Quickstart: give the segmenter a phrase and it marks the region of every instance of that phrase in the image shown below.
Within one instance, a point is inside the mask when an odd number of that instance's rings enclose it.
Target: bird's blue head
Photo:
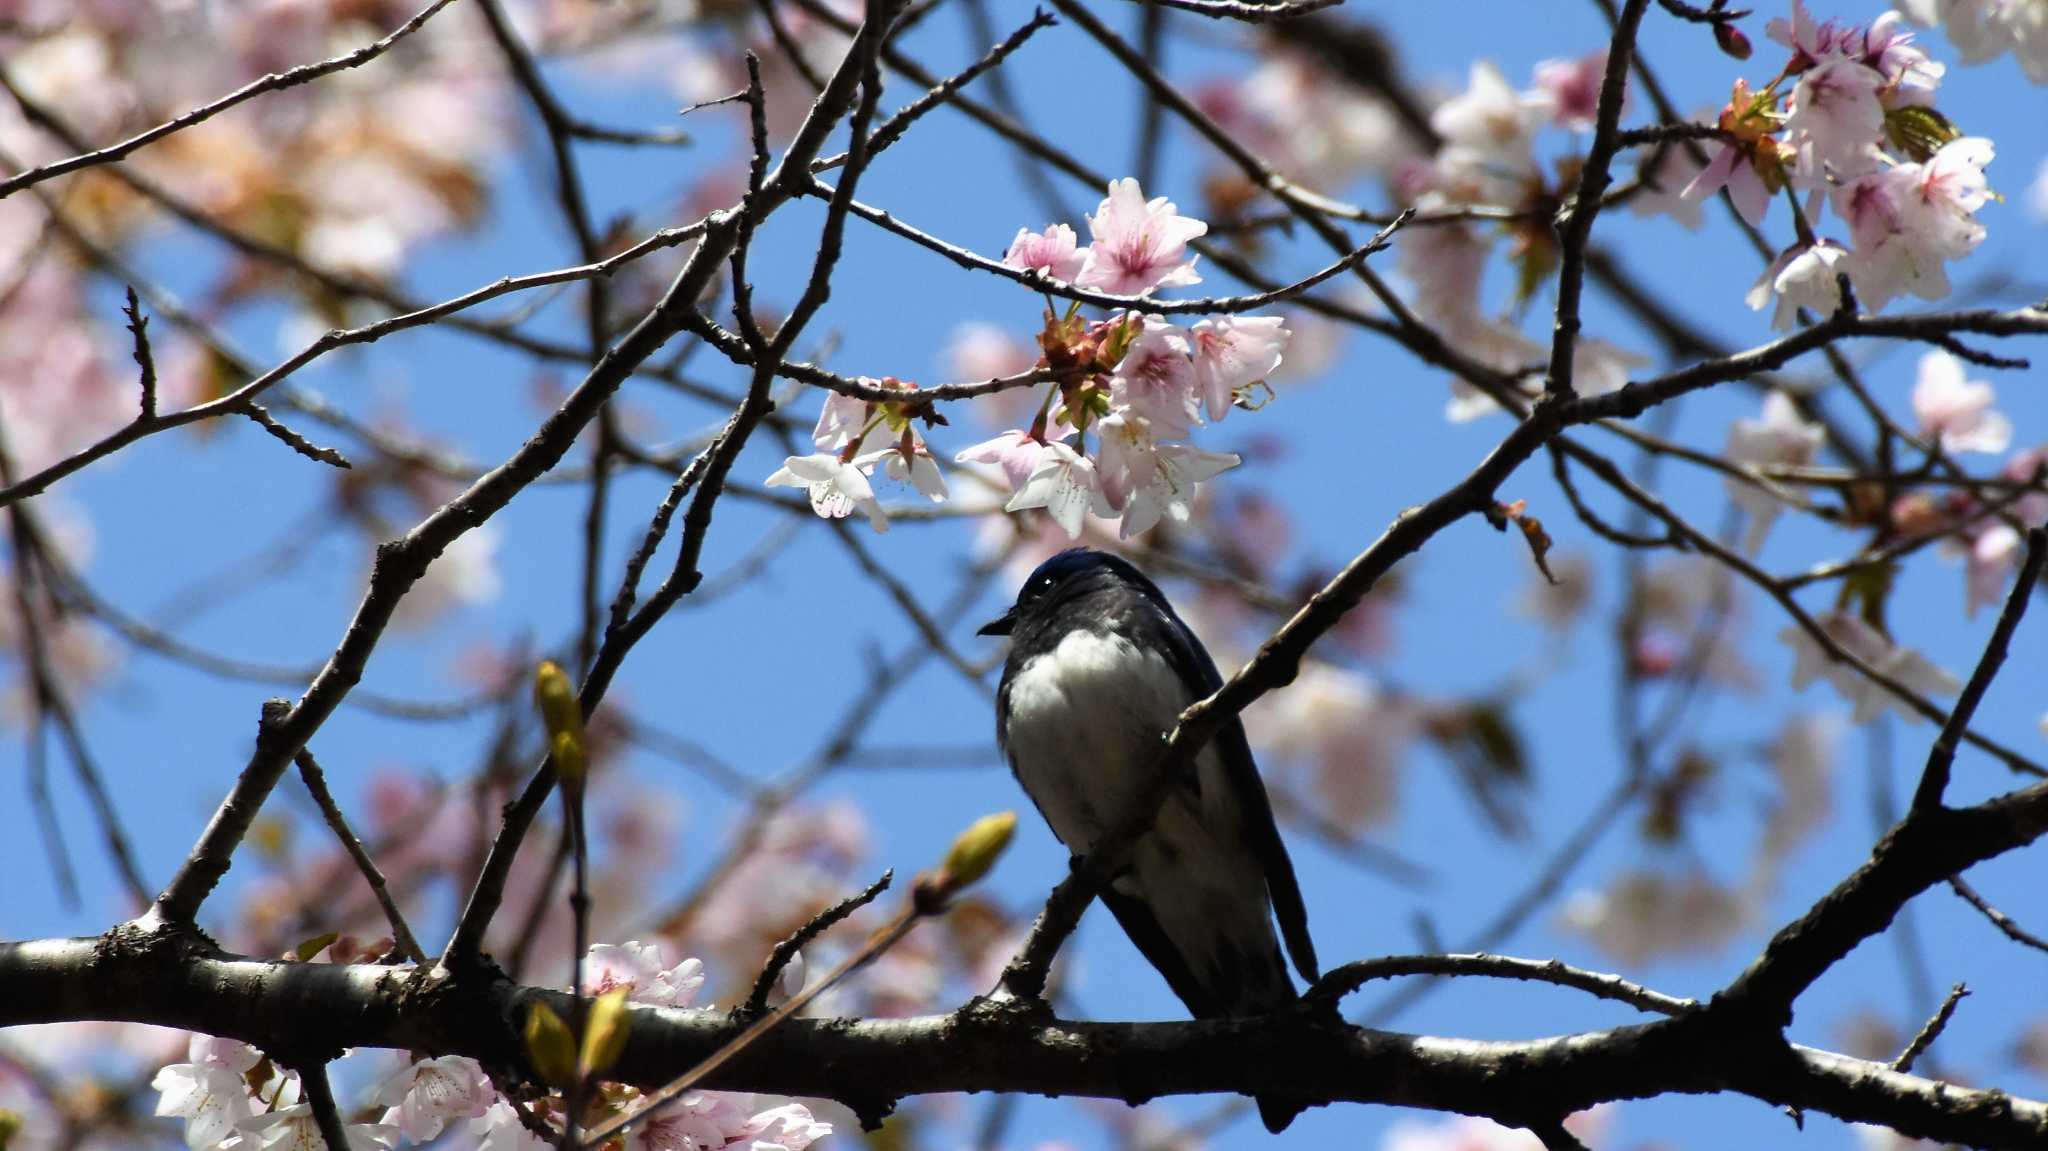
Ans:
[[[1011,635],[1020,623],[1040,616],[1084,590],[1105,585],[1126,587],[1164,606],[1163,597],[1154,584],[1129,562],[1115,555],[1088,548],[1073,548],[1059,553],[1039,565],[1024,582],[1012,607],[1001,616],[979,629],[979,635]]]

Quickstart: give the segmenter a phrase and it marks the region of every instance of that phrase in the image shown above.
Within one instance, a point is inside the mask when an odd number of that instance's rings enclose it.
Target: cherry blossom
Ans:
[[[1073,282],[1079,277],[1090,257],[1090,249],[1077,248],[1077,235],[1071,226],[1064,224],[1052,224],[1041,233],[1033,233],[1027,228],[1020,228],[1003,258],[1003,263],[1016,269],[1039,272],[1055,280]]]
[[[798,1103],[791,1103],[757,1113],[748,1120],[737,1142],[746,1142],[752,1151],[805,1151],[813,1142],[833,1132],[831,1124],[817,1121],[806,1106]]]
[[[913,429],[906,427],[898,443],[856,458],[855,466],[868,468],[878,461],[884,465],[885,474],[897,481],[907,483],[934,503],[944,502],[948,495],[948,487],[936,460],[923,440]]]
[[[1644,162],[1656,164],[1642,174],[1644,190],[1629,200],[1630,213],[1637,216],[1667,215],[1689,231],[1698,231],[1705,223],[1704,208],[1697,198],[1688,198],[1682,194],[1705,167],[1686,149],[1674,147],[1654,151]]]
[[[961,450],[955,456],[955,462],[994,464],[999,468],[1013,491],[1023,488],[1040,464],[1048,443],[1047,437],[1012,428],[995,437]],[[1063,439],[1071,435],[1071,430],[1062,430],[1050,439]]]
[[[1818,179],[1823,166],[1840,176],[1860,175],[1876,168],[1881,155],[1876,146],[1884,126],[1884,109],[1877,94],[1884,77],[1857,59],[1833,54],[1801,74],[1790,97],[1783,126],[1801,172],[1809,179]]]
[[[456,1141],[466,1151],[546,1151],[551,1145],[527,1128],[520,1118],[515,1103],[498,1096],[482,1115],[470,1121],[463,1132],[468,1142]]]
[[[1830,315],[1839,308],[1841,299],[1839,276],[1847,271],[1849,251],[1824,239],[1809,245],[1796,246],[1779,255],[1753,285],[1744,300],[1752,310],[1761,310],[1776,297],[1771,324],[1774,330],[1790,331],[1801,308]]]
[[[1812,463],[1824,439],[1823,428],[1802,418],[1788,395],[1773,390],[1765,400],[1761,418],[1736,420],[1730,429],[1725,452],[1729,462],[1740,465],[1800,467]],[[1782,508],[1781,500],[1773,491],[1730,476],[1725,483],[1729,498],[1750,516],[1744,543],[1745,551],[1754,556]]]
[[[1911,402],[1922,434],[1939,442],[1944,451],[2002,453],[2011,441],[2012,423],[1993,407],[1996,392],[1990,382],[1966,380],[1963,362],[1944,350],[1936,349],[1922,355]]]
[[[236,1041],[195,1034],[188,1045],[188,1063],[167,1065],[157,1072],[150,1085],[161,1094],[154,1112],[159,1116],[184,1118],[186,1143],[196,1151],[212,1148],[234,1133],[239,1123],[253,1115],[255,1105],[244,1077],[263,1058],[258,1050]]]
[[[1004,507],[1010,512],[1041,507],[1072,538],[1078,537],[1089,510],[1104,500],[1094,462],[1064,443],[1056,441],[1046,444],[1038,467]]]
[[[1943,145],[1925,164],[1905,163],[1858,178],[1833,192],[1833,208],[1850,226],[1857,256],[1848,266],[1859,293],[1868,307],[1878,310],[1906,291],[1925,300],[1940,299],[1951,290],[1944,263],[1970,253],[1984,237],[1985,229],[1972,215],[1990,196],[1981,170],[1994,155],[1990,140],[1966,136]]]
[[[1290,335],[1281,317],[1226,316],[1195,323],[1191,332],[1195,389],[1205,403],[1208,420],[1215,422],[1227,416],[1235,392],[1263,379],[1279,368]]]
[[[1747,893],[1721,884],[1701,871],[1689,869],[1672,876],[1653,871],[1624,872],[1602,891],[1580,891],[1568,899],[1561,914],[1562,925],[1583,935],[1624,965],[1639,966],[1657,959],[1722,948],[1747,926],[1759,908]]]
[[[1961,682],[1914,651],[1897,645],[1855,614],[1837,611],[1816,618],[1821,630],[1843,650],[1881,674],[1924,696],[1947,696],[1960,690]],[[1796,657],[1791,686],[1800,690],[1817,678],[1824,677],[1855,706],[1852,722],[1861,726],[1890,709],[1910,723],[1925,718],[1904,700],[1847,663],[1838,661],[1796,622],[1780,632],[1778,638],[1792,648]]]
[[[672,967],[664,967],[660,944],[629,941],[621,945],[600,944],[590,947],[585,960],[584,995],[596,996],[619,987],[629,988],[628,1001],[664,1007],[688,1007],[705,981],[703,965],[697,958],[687,958]]]
[[[874,530],[884,533],[888,528],[887,516],[875,496],[867,477],[859,468],[836,453],[822,452],[810,455],[788,457],[783,467],[770,475],[765,482],[768,486],[800,487],[805,489],[814,511],[822,518],[844,518],[857,509],[865,514]]]
[[[2039,4],[2016,0],[1895,0],[1900,11],[1909,19],[1924,26],[1941,24],[1966,65],[1984,63],[2010,50],[2029,79],[2038,84],[2048,83],[2048,15]]]
[[[1735,138],[1721,141],[1707,164],[1680,193],[1682,199],[1693,203],[1724,189],[1743,220],[1760,227],[1772,196],[1773,181],[1783,178],[1780,146],[1770,135],[1778,129],[1773,115],[1764,109],[1770,99],[1753,94],[1745,81],[1736,80],[1729,102],[1719,114],[1718,127]],[[1764,171],[1772,173],[1770,181],[1765,178]]]
[[[1242,462],[1237,454],[1212,452],[1181,444],[1160,444],[1152,452],[1131,455],[1123,478],[1125,493],[1119,537],[1126,540],[1149,530],[1164,514],[1179,522],[1186,522],[1197,485]]]
[[[2022,535],[2009,524],[2001,522],[1987,525],[1970,540],[1966,557],[1966,614],[1973,616],[1983,607],[1997,604],[2004,598],[2006,586],[2024,551]]]
[[[716,1151],[738,1141],[748,1129],[750,1121],[737,1096],[723,1092],[691,1091],[666,1104],[653,1118],[636,1125],[627,1137],[627,1151]]]
[[[1120,295],[1144,295],[1160,287],[1192,285],[1202,280],[1193,268],[1197,257],[1187,254],[1187,244],[1209,230],[1205,222],[1181,216],[1173,203],[1163,197],[1146,200],[1136,179],[1125,178],[1110,183],[1107,196],[1088,219],[1092,242],[1085,264],[1075,279],[1078,285]]]
[[[1531,105],[1510,84],[1492,61],[1480,60],[1471,65],[1466,90],[1440,104],[1431,114],[1431,127],[1450,144],[1497,156],[1516,157],[1526,150],[1534,125]]]
[[[870,412],[869,404],[860,398],[829,390],[813,433],[814,446],[821,452],[841,452],[858,437],[862,437],[867,426]],[[880,381],[860,376],[856,382],[877,387]],[[870,446],[864,442],[862,450]]]
[[[1111,382],[1112,404],[1129,408],[1153,423],[1161,437],[1175,438],[1187,435],[1198,412],[1197,369],[1190,360],[1188,335],[1179,328],[1156,317],[1145,317],[1141,333],[1132,343],[1116,367]]]
[[[1573,60],[1551,59],[1538,62],[1534,72],[1534,88],[1525,101],[1557,125],[1572,131],[1590,131],[1595,123],[1607,59],[1607,50],[1601,49]],[[1624,85],[1624,108],[1628,93]]]
[[[1363,674],[1319,661],[1306,661],[1294,688],[1259,701],[1245,712],[1246,731],[1280,780],[1306,785],[1309,802],[1345,828],[1363,828],[1382,823],[1395,813],[1402,757],[1417,728],[1413,711],[1391,698]]]
[[[406,1138],[420,1143],[436,1138],[449,1121],[482,1118],[496,1098],[496,1092],[477,1061],[457,1055],[420,1060],[402,1069],[380,1086],[375,1101],[389,1108],[381,1122],[394,1127]]]
[[[253,1143],[254,1151],[327,1151],[326,1141],[321,1134],[310,1104],[302,1102],[240,1121],[240,1129]],[[349,1151],[387,1151],[396,1146],[399,1136],[397,1128],[382,1124],[349,1124],[344,1128]]]

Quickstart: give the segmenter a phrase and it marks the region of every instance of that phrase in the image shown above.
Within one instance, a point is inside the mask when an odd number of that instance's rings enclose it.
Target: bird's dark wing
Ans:
[[[1307,924],[1307,912],[1288,852],[1279,830],[1241,722],[1233,715],[1211,741],[1220,756],[1250,844],[1264,870],[1268,889],[1287,949],[1302,977],[1312,983],[1318,978],[1318,966]],[[1162,651],[1184,680],[1197,685],[1204,695],[1213,694],[1224,683],[1210,655],[1186,624],[1176,615],[1155,588],[1152,592],[1166,619],[1155,624],[1159,634],[1139,637],[1152,650]]]

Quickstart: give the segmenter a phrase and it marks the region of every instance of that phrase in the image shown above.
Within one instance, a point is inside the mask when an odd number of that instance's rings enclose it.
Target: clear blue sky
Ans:
[[[1618,558],[1590,543],[1542,469],[1525,469],[1502,494],[1527,499],[1565,551],[1593,550],[1599,566],[1596,612],[1560,653],[1513,606],[1532,578],[1521,544],[1467,521],[1401,568],[1407,600],[1384,672],[1420,693],[1445,697],[1483,690],[1556,654],[1564,662],[1513,706],[1534,770],[1528,838],[1503,842],[1473,815],[1442,757],[1420,748],[1407,759],[1399,815],[1378,837],[1433,869],[1427,891],[1398,890],[1291,836],[1324,963],[1419,948],[1419,914],[1453,947],[1496,910],[1621,772],[1612,725],[1612,620]],[[808,531],[776,567],[706,611],[677,611],[636,652],[617,690],[639,711],[766,778],[804,756],[866,675],[871,642],[894,651],[910,633],[823,531]],[[1342,563],[1396,515],[1460,478],[1506,430],[1502,420],[1446,425],[1442,376],[1383,342],[1352,336],[1327,375],[1220,429],[1216,443],[1272,432],[1289,444],[1285,457],[1226,476],[1285,502],[1299,533],[1288,569]],[[239,424],[210,437],[164,435],[60,487],[95,523],[94,582],[119,603],[148,610],[190,579],[260,549],[325,498],[327,474]],[[87,725],[152,885],[167,879],[245,759],[263,689],[214,681],[140,653],[86,708]],[[855,225],[833,299],[817,325],[840,338],[830,366],[848,373],[941,379],[940,353],[954,324],[985,319],[1028,337],[1039,305],[1031,294]],[[478,637],[563,639],[574,621],[582,495],[536,487],[501,516],[503,596],[425,633],[387,636],[363,686],[432,700],[459,694],[450,665]],[[527,367],[474,340],[429,332],[332,358],[303,381],[359,414],[394,399],[481,461],[501,460],[533,426]],[[870,870],[924,866],[971,817],[1009,806],[1028,813],[1018,845],[990,882],[1023,915],[1064,871],[1064,854],[1000,769],[845,776],[820,792],[859,801],[877,830]],[[980,252],[997,254],[1018,226],[1045,224],[1000,144],[949,111],[932,115],[865,177],[861,197]],[[1914,905],[1935,980],[1974,988],[1941,1045],[1947,1067],[2037,1097],[2048,1082],[2012,1070],[2007,1051],[2040,999],[2044,957],[2011,947],[1945,892]],[[1594,4],[1357,4],[1389,31],[1412,78],[1457,89],[1474,57],[1491,57],[1518,86],[1540,58],[1584,54],[1605,38]],[[2005,60],[1949,72],[1940,106],[2000,149],[1990,180],[2009,200],[1984,210],[1991,237],[1955,278],[2037,275],[2048,262],[2048,231],[2027,217],[2025,192],[2048,149],[2044,95]],[[342,533],[310,547],[296,580],[264,586],[190,624],[187,639],[242,658],[314,664],[336,643],[362,585],[369,543]],[[1055,27],[1010,66],[1031,121],[1105,171],[1127,171],[1140,99],[1081,34]],[[1764,341],[1768,325],[1740,302],[1758,267],[1725,225],[1699,234],[1615,215],[1597,233],[1638,274],[1734,346]],[[76,914],[58,908],[22,792],[0,809],[0,936],[91,933],[107,925],[119,903],[84,804],[59,764],[59,803],[89,897]],[[438,299],[497,277],[570,262],[540,166],[530,158],[502,165],[489,227],[423,253],[407,286]],[[340,798],[359,809],[369,771],[397,764],[453,778],[469,768],[485,725],[407,725],[344,709],[316,741]],[[1621,1022],[1628,1014],[1560,991],[1468,983],[1445,989],[1397,1020],[1402,1029],[1480,1037],[1527,1037]],[[1567,890],[1688,850],[1731,880],[1745,869],[1761,775],[1735,765],[1685,847],[1651,848],[1625,823],[1602,841]],[[1795,860],[1765,918],[1782,924],[1856,865],[1873,840],[1865,737],[1846,738],[1835,774],[1837,817]],[[1847,710],[1825,687],[1793,696],[1771,606],[1749,594],[1744,646],[1766,684],[1757,697],[1723,697],[1692,721],[1715,747],[1767,739],[1794,710]],[[1656,1138],[1684,1148],[1779,1145],[1795,1136],[1782,1114],[1745,1098],[1676,1098],[1623,1105],[1616,1146]],[[702,117],[703,147],[683,152],[585,151],[598,214],[631,209],[657,225],[682,182],[732,158],[730,135]],[[1918,1025],[1889,940],[1862,947],[1802,1000],[1794,1037],[1831,1046],[1852,1015],[1874,1010],[1907,1031]],[[1080,1011],[1098,1018],[1179,1018],[1183,1010],[1099,912],[1085,923],[1074,973]],[[1893,622],[1905,640],[1965,674],[1991,622],[1963,618],[1960,568],[1935,560],[1910,567]],[[989,704],[936,662],[893,699],[869,739],[891,745],[988,740]],[[1765,79],[1764,9],[1747,23],[1760,51],[1747,67],[1711,53],[1709,38],[1652,10],[1643,44],[1681,108],[1718,106],[1735,75]],[[2036,724],[2048,706],[2048,619],[2032,619],[1978,719],[1985,730],[2029,753],[2048,753]],[[684,870],[647,877],[654,897],[687,888],[736,814],[730,802],[669,765],[634,756],[625,769],[682,801]],[[947,595],[971,527],[906,524],[866,544],[923,597]],[[817,212],[801,204],[780,215],[754,258],[762,298],[787,303],[814,250]],[[1703,995],[1727,980],[1763,943],[1764,927],[1719,954],[1626,972],[1669,993]],[[1972,878],[2021,922],[2048,929],[2039,851],[1978,869]],[[564,71],[569,90],[608,123],[664,124],[676,101],[655,87],[622,91]],[[1371,1146],[1395,1111],[1340,1106],[1308,1112],[1284,1138]],[[705,558],[713,577],[778,523],[778,513],[725,500]],[[2020,446],[2048,438],[2048,383],[2039,369],[1998,379]],[[1555,910],[1540,914],[1502,950],[1613,969],[1614,962],[1556,926]],[[1095,1146],[1099,1126],[1062,1101],[1027,1100],[1010,1143],[1066,1136]],[[1712,449],[1754,397],[1729,391],[1687,402],[1675,434]],[[616,488],[610,569],[614,574],[664,485],[637,474]],[[1764,554],[1775,571],[1846,553],[1848,538],[1786,521]],[[1175,128],[1162,188],[1191,211],[1213,155]],[[1873,390],[1903,413],[1917,352],[1863,345]],[[623,400],[678,436],[723,417],[636,384]],[[941,7],[911,46],[948,68],[973,56],[956,6]],[[1173,62],[1183,81],[1244,68],[1206,23],[1180,20],[1205,46]],[[1720,482],[1670,469],[1666,494],[1698,523],[1720,522]],[[1656,350],[1594,295],[1587,330],[1647,354]],[[1980,797],[2009,782],[1996,764],[1965,751],[1956,791]],[[1912,777],[1932,729],[1895,728],[1893,782]],[[172,283],[204,247],[179,239],[147,253]],[[267,356],[280,347],[273,316],[250,317],[237,335]],[[765,478],[781,455],[763,441],[735,469],[741,484]],[[1849,1147],[1841,1125],[1810,1115],[1805,1147]],[[1869,20],[1877,5],[1815,3],[1817,12]],[[935,442],[952,450],[981,437],[964,419]],[[574,335],[573,311],[556,305],[552,328]],[[1212,1103],[1182,1100],[1162,1109],[1193,1116]],[[934,1148],[966,1142],[965,1130],[931,1135]],[[1952,65],[1956,55],[1937,32],[1927,47]],[[1248,1120],[1223,1138],[1267,1138]],[[1097,3],[1123,26],[1136,8]],[[1023,18],[1023,6],[999,5],[998,23]],[[436,936],[446,905],[421,911]],[[1325,257],[1295,252],[1304,273]]]

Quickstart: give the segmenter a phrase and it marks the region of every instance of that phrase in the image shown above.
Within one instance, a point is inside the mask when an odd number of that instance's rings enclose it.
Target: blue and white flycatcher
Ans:
[[[1097,551],[1073,548],[1048,560],[1030,575],[1012,609],[980,631],[1013,639],[997,697],[997,739],[1019,781],[1061,842],[1081,858],[1127,814],[1183,709],[1216,691],[1223,683],[1211,657],[1154,584],[1126,560]],[[1100,896],[1134,943],[1196,1018],[1254,1016],[1283,1007],[1297,999],[1279,938],[1304,979],[1315,980],[1317,967],[1302,896],[1241,724],[1233,716],[1202,751]],[[1262,1097],[1258,1107],[1269,1131],[1283,1130],[1303,1105],[1295,1101]]]

